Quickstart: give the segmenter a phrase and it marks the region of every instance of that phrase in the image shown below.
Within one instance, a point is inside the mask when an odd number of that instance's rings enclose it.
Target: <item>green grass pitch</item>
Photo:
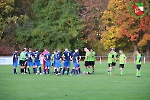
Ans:
[[[95,72],[93,75],[81,76],[72,75],[74,76],[67,75],[61,76],[56,76],[52,73],[49,75],[41,75],[27,74],[25,75],[19,74],[19,69],[20,67],[17,68],[18,72],[17,76],[13,74],[13,67],[10,65],[6,65],[0,66],[0,100],[150,100],[150,63],[144,64],[142,64],[141,73],[141,78],[136,78],[135,74],[136,76],[135,64],[131,63],[127,63],[124,70],[124,76],[119,76],[120,72],[119,70],[118,63],[115,69],[115,76],[111,76],[107,75],[107,63],[98,64],[100,63],[98,61],[95,66]],[[83,65],[83,61],[81,64],[82,71],[84,71]]]

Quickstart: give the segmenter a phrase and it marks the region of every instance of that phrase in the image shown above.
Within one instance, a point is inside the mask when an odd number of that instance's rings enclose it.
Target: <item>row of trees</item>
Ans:
[[[12,53],[16,49],[20,50],[24,47],[32,47],[33,49],[38,48],[42,51],[45,46],[51,50],[58,48],[63,49],[67,47],[72,50],[77,47],[81,49],[85,46],[92,48],[96,51],[98,55],[102,55],[107,50],[112,47],[114,47],[117,49],[123,49],[126,51],[132,51],[138,48],[143,52],[149,51],[150,47],[150,21],[149,23],[150,17],[150,13],[146,14],[143,18],[136,18],[130,14],[130,12],[128,8],[131,3],[130,0],[1,0],[0,5],[0,55],[7,55]],[[140,0],[142,2],[146,5],[146,0]],[[150,9],[147,5],[145,9]],[[134,1],[139,3],[139,0]]]

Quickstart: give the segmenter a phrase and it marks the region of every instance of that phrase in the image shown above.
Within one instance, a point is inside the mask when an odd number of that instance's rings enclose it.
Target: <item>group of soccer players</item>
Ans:
[[[20,73],[22,74],[26,74],[28,71],[28,74],[31,74],[31,68],[33,68],[33,73],[36,74],[40,73],[41,74],[50,74],[50,67],[52,66],[54,69],[54,73],[57,75],[63,74],[61,75],[67,74],[67,76],[70,72],[70,75],[75,74],[81,74],[80,66],[79,62],[81,58],[80,53],[79,55],[79,50],[77,49],[72,53],[66,48],[62,54],[60,49],[59,49],[56,51],[55,49],[53,53],[50,53],[46,48],[41,54],[37,49],[33,52],[31,48],[28,49],[28,51],[25,47],[20,54],[19,56],[17,51],[16,50],[13,54],[13,58],[14,74],[17,74],[16,68],[18,63],[18,55],[19,57],[19,63],[21,67],[20,69]],[[73,62],[73,67],[71,73],[70,70],[70,64],[72,60]],[[41,63],[41,57],[43,60],[43,70],[42,72]],[[62,64],[63,62],[63,66]]]
[[[115,68],[116,64],[116,61],[119,60],[120,74],[121,76],[124,75],[123,71],[126,61],[126,57],[124,53],[123,54],[123,50],[119,50],[119,55],[116,53],[114,48],[111,48],[109,53],[108,56],[108,75],[114,75]],[[136,77],[140,77],[140,73],[141,63],[142,57],[138,50],[136,50],[135,53],[137,57],[136,58],[136,68],[137,72],[136,73]]]
[[[50,74],[50,67],[52,66],[54,69],[54,73],[57,75],[63,74],[61,75],[67,74],[67,76],[70,72],[70,75],[75,74],[79,75],[81,74],[80,63],[81,57],[79,53],[79,49],[75,49],[73,53],[72,53],[66,48],[62,54],[60,49],[59,49],[56,51],[55,49],[53,53],[50,53],[46,48],[41,54],[37,49],[33,52],[31,48],[30,48],[27,50],[25,47],[22,52],[20,54],[20,58],[19,63],[21,67],[20,72],[22,74],[28,73],[28,74],[32,73],[30,71],[31,66],[33,69],[33,73],[36,74],[40,73],[40,74],[44,73],[45,74]],[[119,50],[119,54],[116,53],[114,48],[111,48],[109,53],[108,56],[108,75],[114,75],[115,68],[117,60],[119,60],[120,74],[121,76],[124,75],[123,70],[125,65],[126,59],[126,57],[122,50]],[[85,47],[84,49],[85,53],[85,59],[84,68],[83,74],[87,75],[90,74],[94,74],[95,56],[95,51],[92,50],[94,49],[89,49]],[[136,60],[136,68],[137,72],[135,76],[140,77],[140,73],[141,63],[142,57],[138,50],[134,52],[137,55]],[[14,74],[17,74],[16,68],[18,63],[18,54],[16,50],[13,54],[13,58]],[[43,59],[43,70],[42,72],[41,63],[41,56]],[[73,67],[71,71],[70,70],[70,66],[71,60],[73,63]],[[90,71],[90,67],[92,67],[92,72]]]

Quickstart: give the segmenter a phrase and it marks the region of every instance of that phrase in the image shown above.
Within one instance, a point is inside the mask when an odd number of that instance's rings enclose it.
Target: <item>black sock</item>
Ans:
[[[37,67],[35,67],[35,73],[37,73]]]
[[[93,70],[93,74],[94,72],[94,67],[92,68]]]
[[[76,70],[75,72],[75,68],[73,73],[75,74]]]
[[[69,74],[70,68],[68,68],[67,71],[67,76]]]
[[[39,67],[39,70],[41,74],[42,72],[41,67]]]
[[[44,70],[44,71],[46,75],[46,67]]]
[[[35,75],[35,68],[33,68],[33,72]]]
[[[23,74],[24,73],[24,69],[22,69]]]
[[[21,68],[21,73],[23,73],[23,70],[25,70]]]
[[[16,68],[14,68],[14,75],[16,72]]]
[[[81,69],[79,68],[78,67],[78,72],[81,73]]]
[[[28,68],[28,72],[30,75],[30,68]]]
[[[62,68],[60,68],[59,71],[60,74],[62,69]]]
[[[72,69],[71,74],[74,72],[74,69]]]
[[[63,68],[63,70],[62,74],[64,74],[65,70],[65,68]]]
[[[78,70],[76,70],[77,75],[78,74]]]
[[[57,69],[55,69],[55,74],[58,74]]]
[[[50,69],[48,67],[48,74],[50,74]]]

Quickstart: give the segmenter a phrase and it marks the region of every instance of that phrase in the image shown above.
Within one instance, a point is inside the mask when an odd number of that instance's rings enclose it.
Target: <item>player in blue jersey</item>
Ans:
[[[56,71],[57,70],[56,63],[57,51],[54,50],[54,55],[53,56],[54,62],[54,66],[53,64],[54,68],[54,74],[56,74],[55,70]]]
[[[29,52],[26,54],[27,58],[27,65],[29,75],[30,73],[30,67],[33,67],[33,73],[36,74],[36,70],[34,66],[33,59],[34,61],[34,53],[33,53],[31,48],[29,48]]]
[[[34,51],[35,63],[35,67],[38,71],[38,67],[39,69],[40,74],[42,74],[41,64],[40,59],[40,53],[37,48],[35,52]],[[38,74],[37,70],[36,73],[37,74]]]
[[[72,73],[76,74],[75,73],[79,74],[80,73],[79,70],[80,65],[79,62],[81,57],[80,56],[78,52],[78,49],[75,49],[75,51],[72,55],[73,65],[74,66],[72,70],[70,75],[72,75]]]
[[[46,75],[46,71],[47,69],[49,75],[50,73],[51,61],[51,56],[50,52],[46,53],[44,56],[46,61],[45,66],[44,72]]]
[[[67,70],[67,76],[69,74],[70,68],[70,61],[72,57],[71,52],[66,48],[64,52],[62,58],[63,56],[64,64],[63,73],[62,73],[63,75],[66,70]]]
[[[61,52],[59,48],[58,50],[54,55],[54,60],[55,64],[54,62],[55,70],[55,74],[58,75],[60,74],[61,70],[60,68],[62,67],[61,60],[62,60],[61,57]]]
[[[15,51],[13,54],[13,64],[14,70],[14,74],[17,74],[16,68],[18,64],[18,51]]]

